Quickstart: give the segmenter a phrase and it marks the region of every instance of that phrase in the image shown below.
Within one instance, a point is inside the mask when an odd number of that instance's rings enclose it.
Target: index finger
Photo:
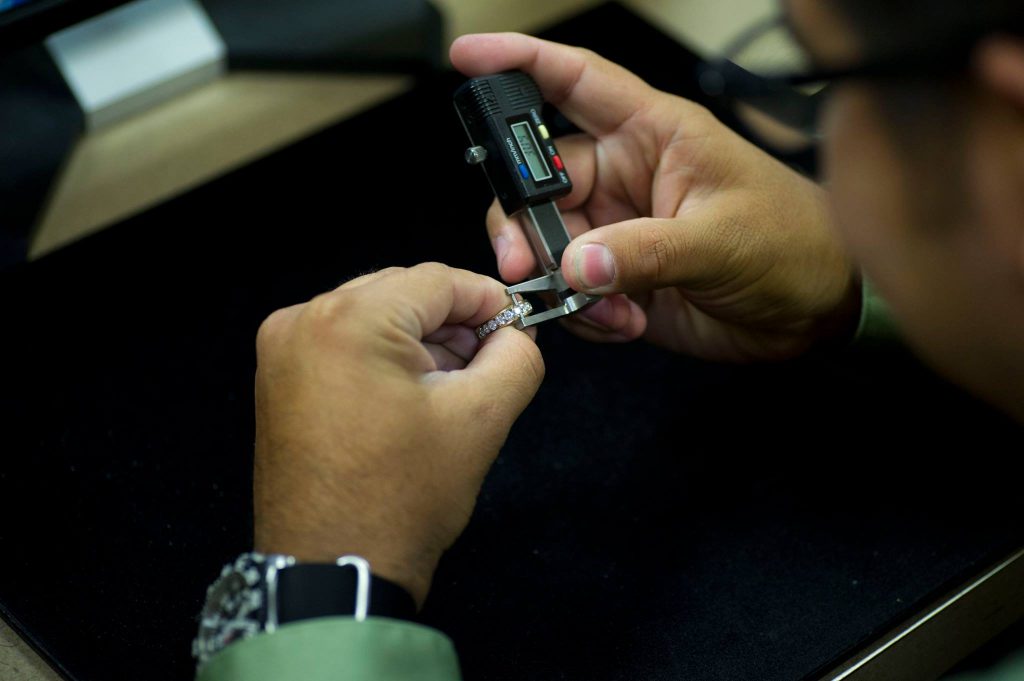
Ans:
[[[545,99],[583,130],[594,136],[604,135],[614,131],[646,107],[655,91],[634,74],[588,50],[552,42],[517,33],[491,33],[460,36],[450,47],[450,61],[459,71],[468,76],[484,75],[509,70],[520,70],[530,74],[537,83]]]
[[[426,263],[404,270],[399,270],[357,287],[336,293],[357,300],[359,304],[373,307],[375,319],[397,322],[403,330],[418,340],[447,324],[477,326],[492,317],[512,302],[503,284],[492,278],[468,271],[449,267],[439,263]]]

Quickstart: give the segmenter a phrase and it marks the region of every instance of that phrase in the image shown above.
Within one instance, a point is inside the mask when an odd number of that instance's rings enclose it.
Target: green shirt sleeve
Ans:
[[[439,631],[414,623],[385,618],[371,618],[359,623],[351,617],[331,617],[286,624],[272,634],[263,634],[231,644],[207,662],[197,676],[197,681],[288,681],[295,678],[304,681],[412,681],[459,681],[461,677],[456,654],[451,640]]]
[[[900,334],[894,319],[887,304],[877,293],[868,280],[864,278],[862,282],[862,303],[860,319],[853,343],[855,347],[875,345],[879,343],[894,342],[900,342]]]
[[[1000,662],[991,669],[960,674],[943,679],[945,681],[1021,681],[1024,677],[1024,651],[1019,653]]]

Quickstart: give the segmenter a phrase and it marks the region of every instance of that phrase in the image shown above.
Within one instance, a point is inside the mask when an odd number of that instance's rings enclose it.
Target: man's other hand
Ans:
[[[433,263],[407,269],[393,268],[355,279],[309,302],[274,312],[262,325],[257,338],[255,494],[255,544],[258,551],[292,554],[306,561],[333,562],[337,556],[350,553],[365,556],[376,573],[405,586],[422,605],[438,559],[465,528],[483,480],[515,420],[538,389],[545,367],[531,335],[506,327],[479,341],[474,329],[510,302],[501,283],[487,277]]]
[[[571,194],[558,202],[573,240],[562,256],[565,279],[577,290],[605,294],[605,299],[572,318],[570,325],[579,335],[593,340],[622,341],[643,336],[662,346],[711,360],[742,361],[790,358],[819,343],[853,335],[861,300],[855,270],[832,231],[830,211],[822,190],[733,133],[700,105],[651,88],[635,75],[589,51],[517,34],[464,35],[453,43],[450,53],[453,65],[469,77],[514,69],[530,73],[547,99],[584,132],[559,140],[559,149],[575,185]],[[528,277],[536,263],[522,230],[494,203],[486,219],[502,278],[513,283]]]

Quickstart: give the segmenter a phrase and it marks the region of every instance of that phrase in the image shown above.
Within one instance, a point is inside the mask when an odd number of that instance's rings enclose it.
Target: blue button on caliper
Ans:
[[[529,174],[526,165],[520,162],[519,167],[520,173],[523,179],[529,179]]]

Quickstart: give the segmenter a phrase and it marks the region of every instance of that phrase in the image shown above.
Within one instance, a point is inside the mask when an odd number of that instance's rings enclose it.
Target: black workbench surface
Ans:
[[[551,325],[540,332],[549,374],[537,399],[518,423],[483,492],[471,528],[443,563],[423,617],[455,638],[468,679],[671,679],[797,681],[835,663],[937,594],[1022,542],[1022,524],[1006,512],[1019,488],[1008,473],[1007,437],[1020,438],[1014,426],[930,375],[899,348],[850,351],[773,366],[728,367],[677,357],[640,343],[613,346],[587,345]],[[413,92],[0,279],[0,358],[0,611],[74,679],[183,679],[190,674],[189,644],[202,594],[222,563],[250,545],[253,333],[272,309],[303,300],[369,268],[434,260],[493,274],[494,266],[482,225],[489,192],[479,172],[462,164],[465,141],[449,100],[458,76],[427,77]],[[689,93],[691,54],[614,5],[570,21],[549,35],[602,51],[662,86]]]

